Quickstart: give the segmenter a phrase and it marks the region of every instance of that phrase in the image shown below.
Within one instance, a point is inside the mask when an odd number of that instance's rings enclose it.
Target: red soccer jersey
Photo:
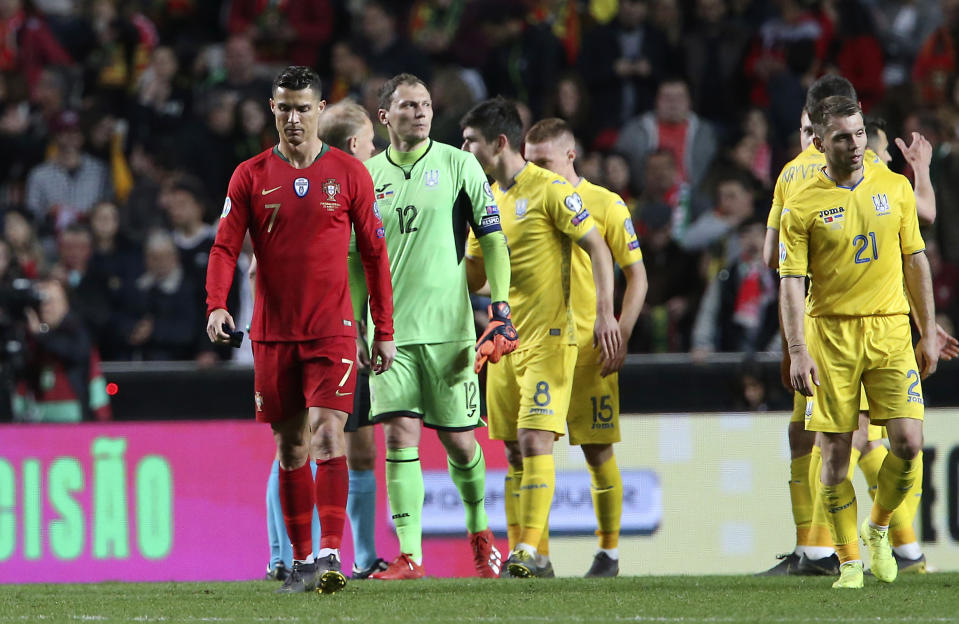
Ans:
[[[274,147],[238,165],[231,179],[207,269],[207,316],[216,308],[225,308],[235,265],[245,234],[249,229],[257,262],[256,295],[249,338],[259,341],[304,341],[333,336],[356,336],[347,275],[347,258],[352,223],[367,279],[376,340],[391,340],[393,335],[391,282],[382,222],[375,210],[371,176],[359,160],[324,144],[319,156],[308,168],[295,169]]]

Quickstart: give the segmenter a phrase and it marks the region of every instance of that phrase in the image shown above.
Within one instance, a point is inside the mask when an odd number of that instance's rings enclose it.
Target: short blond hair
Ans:
[[[328,107],[319,115],[318,124],[318,135],[321,140],[334,147],[349,152],[348,145],[350,138],[357,136],[364,127],[364,123],[369,121],[369,116],[364,108],[352,100],[345,99]]]

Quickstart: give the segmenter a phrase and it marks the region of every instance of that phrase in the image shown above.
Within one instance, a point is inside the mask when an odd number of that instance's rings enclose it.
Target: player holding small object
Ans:
[[[449,472],[464,504],[467,530],[477,576],[497,577],[503,564],[485,510],[485,458],[473,430],[482,425],[478,380],[472,361],[497,360],[517,345],[517,334],[510,321],[509,305],[510,261],[498,210],[482,170],[474,157],[429,138],[433,113],[430,94],[424,82],[410,74],[400,74],[388,80],[380,90],[378,119],[389,130],[390,146],[365,163],[374,180],[377,206],[384,223],[394,292],[397,356],[391,371],[370,381],[373,420],[383,423],[387,448],[386,467],[387,491],[401,551],[386,570],[370,575],[380,581],[423,578],[421,517],[424,498],[424,485],[418,449],[423,425],[435,430],[447,453]],[[480,239],[490,277],[494,326],[473,347],[476,339],[463,262],[467,232],[471,230]]]
[[[356,336],[349,293],[346,262],[351,225],[355,230],[369,285],[375,330],[371,353],[373,371],[388,371],[393,359],[391,288],[381,222],[375,213],[371,178],[358,160],[326,145],[317,137],[317,120],[326,103],[321,99],[319,77],[307,67],[290,66],[275,78],[270,103],[279,135],[278,145],[237,166],[231,180],[207,271],[207,332],[212,342],[229,342],[223,327],[236,328],[224,305],[243,238],[249,230],[257,260],[257,287],[251,331],[254,353],[254,401],[257,420],[271,423],[280,458],[279,488],[285,523],[293,548],[293,567],[280,592],[337,591],[346,584],[339,558],[348,490],[343,429],[353,405],[356,370]],[[313,560],[310,521],[315,503],[322,527],[319,560]],[[315,480],[307,463],[311,457],[317,463]]]
[[[561,177],[524,160],[518,149],[522,141],[522,125],[516,106],[499,97],[478,104],[461,119],[464,141],[463,148],[473,153],[494,181],[493,194],[501,208],[503,227],[510,244],[512,273],[510,293],[516,326],[523,338],[521,346],[488,371],[487,398],[491,438],[505,441],[510,468],[507,477],[507,521],[518,533],[509,540],[516,544],[507,561],[509,575],[523,577],[553,575],[550,561],[536,550],[547,523],[555,485],[555,470],[552,452],[555,439],[564,434],[577,351],[576,326],[570,294],[571,284],[572,242],[578,243],[590,255],[597,297],[593,344],[600,350],[600,363],[614,368],[626,349],[612,311],[613,269],[611,254],[578,193]],[[476,259],[486,252],[471,238],[468,250],[472,287],[484,282]],[[512,495],[517,488],[519,492],[517,506]]]
[[[918,227],[914,193],[906,178],[882,168],[863,172],[866,133],[860,108],[851,97],[833,96],[822,101],[810,114],[815,130],[815,145],[826,155],[826,165],[786,203],[782,210],[780,256],[783,325],[791,357],[790,376],[794,389],[815,400],[805,429],[820,432],[823,465],[820,494],[841,566],[834,588],[862,588],[863,568],[857,544],[856,496],[848,476],[853,433],[858,427],[858,406],[863,388],[869,399],[871,422],[887,426],[891,450],[879,471],[877,492],[870,517],[862,526],[862,536],[870,551],[872,572],[879,581],[893,582],[898,570],[887,539],[890,519],[916,478],[922,441],[923,400],[919,381],[935,371],[938,358],[930,273]],[[909,305],[902,288],[903,280],[915,304],[922,336],[913,353],[909,320]],[[803,313],[804,281],[808,273],[812,282]]]
[[[623,497],[622,480],[613,451],[613,443],[621,441],[619,426],[619,388],[617,371],[623,363],[622,359],[608,361],[600,365],[598,352],[594,346],[592,332],[595,320],[595,289],[589,257],[582,249],[574,249],[571,298],[574,303],[578,343],[578,352],[567,421],[570,445],[581,445],[591,477],[591,493],[598,526],[599,548],[585,577],[612,577],[619,573],[618,543]],[[541,120],[532,126],[526,136],[525,156],[528,161],[565,178],[582,198],[585,206],[627,280],[619,323],[623,344],[627,343],[642,307],[647,287],[647,279],[639,244],[628,208],[618,195],[577,175],[574,165],[576,154],[575,137],[564,120],[553,118]]]

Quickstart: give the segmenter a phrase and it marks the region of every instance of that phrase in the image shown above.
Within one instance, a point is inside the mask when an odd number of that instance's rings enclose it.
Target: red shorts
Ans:
[[[352,412],[356,380],[356,340],[345,335],[302,342],[252,342],[254,361],[255,416],[259,422],[274,422],[282,420],[292,414],[298,414],[310,407],[319,407],[337,410],[348,413]]]

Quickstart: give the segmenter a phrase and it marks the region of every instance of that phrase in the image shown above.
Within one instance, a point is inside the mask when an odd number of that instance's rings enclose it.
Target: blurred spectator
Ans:
[[[753,177],[759,181],[765,189],[772,188],[772,147],[769,141],[769,126],[768,121],[763,110],[758,108],[750,108],[743,117],[742,126],[743,135],[736,149],[738,155],[737,159],[744,164]]]
[[[311,66],[318,65],[321,50],[328,44],[333,30],[333,10],[331,0],[231,0],[228,27],[231,34],[243,34],[255,42],[261,58],[278,63]]]
[[[54,279],[39,284],[43,298],[38,314],[32,309],[26,310],[29,338],[26,367],[14,401],[14,418],[19,421],[36,422],[79,422],[85,420],[107,420],[112,418],[105,380],[100,369],[99,356],[82,322],[71,310],[67,293],[63,285]]]
[[[206,95],[201,107],[202,119],[196,119],[182,129],[177,137],[178,157],[177,168],[186,171],[200,180],[206,197],[224,197],[233,170],[240,161],[236,160],[235,145],[236,101],[234,93],[215,91]],[[266,101],[270,93],[269,89],[258,97]]]
[[[110,320],[97,337],[102,357],[106,360],[121,359],[126,356],[125,337],[118,329],[123,319],[123,307],[127,302],[134,287],[134,281],[143,271],[143,255],[139,247],[124,237],[120,232],[119,210],[112,202],[101,202],[92,209],[90,215],[90,226],[93,237],[93,253],[90,263],[90,272],[102,280],[110,311]]]
[[[587,146],[592,146],[594,137],[599,126],[596,119],[590,113],[589,95],[586,90],[585,82],[576,73],[567,73],[561,77],[555,86],[550,100],[547,105],[546,116],[560,118],[567,122],[576,137]]]
[[[154,138],[144,142],[134,144],[130,157],[130,165],[135,180],[125,206],[121,212],[121,230],[126,238],[138,244],[143,242],[148,231],[166,226],[167,219],[158,201],[161,186],[166,180],[170,173],[165,165],[172,157],[174,146],[170,137],[160,139]]]
[[[434,114],[431,128],[431,135],[435,140],[452,145],[460,145],[462,141],[462,132],[458,122],[476,101],[473,92],[463,76],[464,70],[451,66],[443,68],[438,71],[430,93],[432,100]]]
[[[653,204],[664,204],[670,208],[672,214],[670,231],[675,240],[682,240],[690,223],[699,213],[698,207],[693,202],[693,198],[688,184],[681,179],[675,154],[667,148],[659,148],[648,155],[644,172],[645,180],[642,193],[638,202],[639,216],[643,217],[646,207]]]
[[[77,315],[85,324],[92,337],[98,341],[108,328],[111,320],[112,310],[107,281],[104,276],[98,273],[92,265],[93,247],[92,233],[85,225],[72,224],[61,232],[58,238],[58,262],[51,268],[50,275],[70,289],[73,306]]]
[[[683,70],[683,59],[685,51],[683,14],[680,8],[678,0],[651,0],[650,7],[650,22],[659,32],[663,34],[666,45],[666,51],[662,69],[663,75],[680,75]]]
[[[134,139],[161,135],[175,132],[190,114],[191,94],[187,84],[182,83],[183,74],[179,72],[179,61],[173,49],[166,46],[159,46],[153,52],[149,66],[141,75],[136,86],[136,109],[132,132]]]
[[[714,209],[698,217],[690,226],[679,243],[685,252],[694,253],[708,251],[709,260],[718,264],[708,270],[707,274],[710,278],[720,267],[734,261],[741,255],[741,246],[737,230],[739,226],[751,218],[755,212],[753,191],[748,183],[735,175],[720,180],[716,188]]]
[[[630,158],[630,166],[633,178],[642,180],[647,156],[658,149],[663,148],[670,150],[675,155],[680,178],[695,188],[708,170],[716,151],[716,140],[711,124],[701,119],[690,108],[689,90],[682,79],[668,79],[661,83],[657,92],[655,109],[631,120],[622,129],[615,147]]]
[[[246,99],[239,103],[237,109],[237,131],[235,155],[235,161],[240,162],[250,158],[273,146],[276,142],[276,134],[272,118],[267,116],[267,110],[262,104],[262,99]]]
[[[362,98],[363,88],[369,72],[366,62],[354,43],[345,40],[332,43],[330,61],[332,77],[325,93],[325,99],[332,104],[346,98],[350,98],[360,102]],[[438,81],[434,88],[440,86]]]
[[[944,260],[940,252],[938,244],[933,240],[926,240],[926,254],[929,260],[933,283],[933,291],[937,322],[950,333],[954,335],[959,323],[959,266]]]
[[[92,21],[97,44],[84,60],[84,86],[89,91],[96,92],[115,114],[124,114],[127,95],[149,62],[152,51],[158,43],[158,34],[150,20],[133,9],[133,3],[118,4],[110,0],[94,0],[92,4]]]
[[[648,23],[649,0],[621,0],[616,20],[606,25],[596,27],[585,35],[582,53],[579,60],[580,72],[589,90],[593,113],[597,121],[605,127],[616,128],[637,114],[651,107],[656,89],[666,63],[668,44],[664,35]]]
[[[230,94],[236,101],[249,98],[261,100],[267,107],[267,99],[270,95],[272,82],[264,73],[262,65],[258,63],[255,48],[251,39],[244,35],[233,35],[225,43],[223,52],[222,65],[211,69],[206,81],[200,90],[204,94],[214,91]]]
[[[54,153],[46,162],[36,166],[28,175],[26,190],[26,205],[42,228],[42,234],[61,230],[72,223],[84,218],[95,202],[111,197],[109,174],[104,163],[83,151],[84,137],[79,125],[79,117],[74,111],[64,111],[51,125]]]
[[[682,251],[676,243],[672,234],[672,210],[664,204],[655,203],[644,206],[641,227],[646,233],[642,240],[643,260],[647,270],[649,285],[644,306],[628,346],[629,352],[668,352],[687,351],[692,320],[702,289],[696,258]]]
[[[37,82],[44,67],[51,65],[71,65],[74,61],[55,38],[40,14],[26,10],[21,0],[0,0],[0,72],[20,72],[26,79],[28,87],[32,89]]]
[[[688,78],[692,100],[692,107],[703,117],[717,123],[723,123],[736,118],[746,104],[747,93],[741,68],[749,42],[749,32],[743,26],[727,19],[725,0],[696,0],[696,22],[685,41],[685,74]]]
[[[197,302],[202,300],[201,288],[183,269],[180,262],[180,255],[171,236],[161,231],[155,231],[148,236],[144,249],[144,260],[146,271],[136,281],[135,290],[128,308],[130,315],[123,323],[134,360],[192,360],[197,353],[203,323]]]
[[[885,86],[882,79],[884,64],[883,53],[878,39],[875,34],[877,29],[872,19],[872,14],[860,0],[840,0],[835,4],[838,20],[836,38],[833,44],[832,58],[839,74],[847,78],[854,86],[864,112],[868,113],[884,94]]]
[[[563,49],[547,23],[527,24],[524,4],[503,0],[484,0],[489,8],[482,16],[480,26],[491,46],[482,71],[489,93],[501,95],[527,105],[534,119],[543,118],[550,95],[557,82],[563,62]]]
[[[882,46],[885,58],[885,65],[883,69],[883,82],[888,88],[910,82],[914,62],[922,45],[940,23],[941,17],[938,0],[878,0],[873,11],[873,16],[877,23],[876,33]]]
[[[765,223],[758,218],[742,222],[739,228],[739,256],[724,267],[710,282],[702,298],[692,333],[692,349],[695,359],[702,359],[703,355],[714,352],[752,352],[765,350],[770,341],[778,336],[777,280],[775,273],[767,267],[762,258],[762,248],[765,232]]]
[[[449,50],[460,27],[468,0],[416,0],[410,10],[409,29],[411,41],[418,47],[426,51],[437,61],[444,62],[449,60]]]
[[[636,214],[638,203],[638,199],[635,189],[630,180],[628,160],[623,155],[617,152],[609,152],[602,157],[600,184],[619,195],[623,199],[632,215]]]
[[[173,240],[180,254],[180,265],[194,283],[204,285],[209,254],[215,238],[215,228],[203,221],[206,211],[204,203],[205,195],[199,181],[191,176],[181,175],[173,180],[163,194],[162,203],[169,217]]]
[[[927,106],[935,106],[941,104],[947,97],[946,89],[949,82],[949,76],[955,74],[958,68],[956,50],[959,43],[959,0],[942,0],[941,4],[943,16],[942,23],[923,42],[918,52],[912,71],[912,79],[919,91],[920,103]]]
[[[433,78],[428,58],[402,34],[399,26],[400,18],[396,4],[376,0],[369,0],[363,7],[360,22],[363,46],[363,53],[371,72],[384,75],[388,77],[404,72],[412,73],[428,83]]]
[[[33,279],[44,273],[46,266],[45,256],[36,231],[27,215],[20,211],[11,209],[4,214],[4,221],[3,238],[9,245],[19,272],[26,278]]]

